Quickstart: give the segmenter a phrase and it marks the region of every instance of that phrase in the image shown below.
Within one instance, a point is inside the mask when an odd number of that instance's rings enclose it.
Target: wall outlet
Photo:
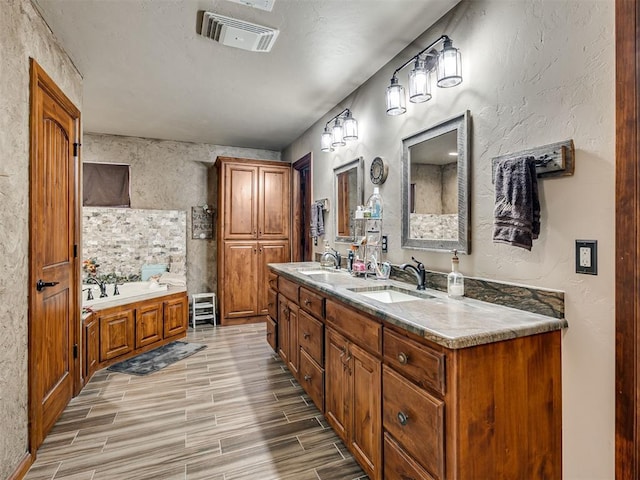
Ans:
[[[387,235],[383,235],[382,238],[382,242],[381,249],[383,253],[387,253],[388,249],[388,239]]]
[[[576,248],[575,252],[576,258],[576,273],[597,275],[597,240],[576,240]]]

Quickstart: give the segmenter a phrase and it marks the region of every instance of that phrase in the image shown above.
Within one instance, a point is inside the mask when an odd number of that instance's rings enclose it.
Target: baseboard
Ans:
[[[221,320],[221,326],[228,326],[248,324],[258,323],[262,323],[266,322],[266,315],[262,315],[260,316],[245,317],[227,318]]]
[[[9,476],[7,480],[20,480],[24,478],[33,463],[34,459],[30,452],[26,452],[24,456],[18,465],[15,471]]]

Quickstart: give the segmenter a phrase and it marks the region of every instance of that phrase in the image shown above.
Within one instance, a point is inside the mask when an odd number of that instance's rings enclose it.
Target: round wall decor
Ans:
[[[370,178],[372,183],[378,185],[383,184],[386,180],[388,173],[388,165],[384,163],[381,157],[375,157],[372,162],[370,169]]]

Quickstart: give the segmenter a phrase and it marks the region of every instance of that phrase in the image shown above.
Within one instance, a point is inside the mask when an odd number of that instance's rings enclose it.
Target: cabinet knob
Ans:
[[[307,298],[305,298],[303,302],[305,306],[307,306],[311,304],[311,301]]]
[[[405,365],[408,363],[408,355],[403,352],[400,352],[397,357],[400,364]]]
[[[303,377],[305,381],[309,382],[311,379],[312,378],[311,375],[307,374],[305,374],[304,377]]]
[[[303,337],[304,339],[308,339],[310,338],[310,334],[306,332],[303,333]]]
[[[399,412],[398,412],[397,416],[399,423],[403,426],[407,425],[409,418],[406,414],[401,411]]]

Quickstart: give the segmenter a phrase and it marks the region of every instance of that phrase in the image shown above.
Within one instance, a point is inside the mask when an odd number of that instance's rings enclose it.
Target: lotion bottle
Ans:
[[[450,298],[462,298],[464,295],[464,276],[458,271],[459,261],[457,254],[457,250],[453,250],[453,256],[451,260],[452,264],[452,271],[448,274],[447,281],[447,293]]]

